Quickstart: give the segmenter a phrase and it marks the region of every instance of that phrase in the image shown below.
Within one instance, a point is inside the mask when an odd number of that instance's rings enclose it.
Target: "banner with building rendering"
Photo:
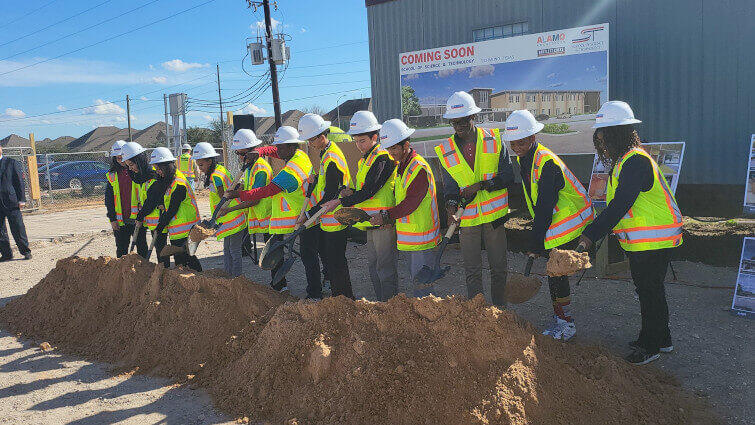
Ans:
[[[413,138],[417,142],[443,139],[453,132],[443,116],[446,100],[454,91],[468,91],[483,110],[477,117],[481,127],[502,128],[505,120],[513,110],[528,109],[546,125],[539,139],[558,153],[594,153],[591,127],[600,105],[608,99],[608,61],[609,33],[608,23],[437,48],[399,54],[401,86],[402,114],[409,125],[419,129]]]

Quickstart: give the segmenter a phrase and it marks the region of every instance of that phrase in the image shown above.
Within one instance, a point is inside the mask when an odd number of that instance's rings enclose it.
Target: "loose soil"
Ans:
[[[216,272],[196,273],[182,269],[168,270],[132,255],[118,260],[66,258],[25,295],[8,303],[0,312],[0,324],[7,329],[85,357],[206,387],[220,408],[236,416],[278,423],[321,424],[385,423],[472,424],[717,423],[702,401],[680,389],[673,379],[655,369],[634,367],[599,347],[554,342],[514,313],[489,306],[480,295],[471,301],[460,297],[410,299],[400,295],[383,304],[337,297],[317,302],[297,301],[244,278],[226,279]]]
[[[549,259],[546,265],[546,272],[548,276],[556,277],[559,276],[568,276],[585,269],[592,267],[588,252],[579,253],[572,250],[568,250],[552,249],[549,254]]]
[[[515,304],[519,304],[529,300],[537,294],[542,284],[542,282],[540,278],[533,276],[524,276],[523,274],[515,272],[509,272],[507,277],[506,294],[506,301]]]

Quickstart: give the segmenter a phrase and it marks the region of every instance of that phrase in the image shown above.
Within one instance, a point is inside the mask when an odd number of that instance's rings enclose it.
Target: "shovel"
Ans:
[[[353,207],[343,207],[334,212],[334,217],[340,224],[347,225],[353,225],[362,222],[368,221],[372,218],[367,212],[361,209]]]
[[[198,226],[206,229],[210,229],[217,230],[220,226],[220,224],[216,222],[221,208],[231,199],[224,195],[221,198],[218,203],[215,207],[214,211],[210,219],[201,220],[191,228]],[[229,189],[234,189],[240,182],[244,175],[246,169],[250,168],[252,164],[245,164],[234,181],[233,181],[229,187]]]
[[[273,278],[271,286],[275,287],[278,283],[282,281],[297,259],[295,255],[302,256],[293,249],[293,245],[297,237],[306,229],[317,222],[322,215],[324,214],[325,210],[321,208],[320,210],[311,217],[302,225],[283,240],[283,247],[287,246],[289,254],[288,258],[285,259]],[[280,249],[281,254],[284,249]]]
[[[417,274],[414,279],[416,284],[425,286],[431,284],[445,276],[446,272],[450,269],[450,266],[441,268],[440,262],[444,251],[457,228],[460,222],[460,218],[463,213],[465,206],[462,204],[454,215],[455,221],[448,229],[442,240],[438,245],[438,252],[435,260],[435,264],[433,268],[424,265]]]
[[[142,227],[142,222],[137,222],[135,226],[135,228],[134,232],[132,236],[132,241],[129,248],[129,252],[133,252],[136,246],[137,242],[137,237]]]
[[[530,255],[527,260],[523,274],[515,273],[510,272],[505,292],[507,301],[514,304],[519,304],[529,300],[537,294],[543,282],[538,278],[530,276],[533,264],[536,257],[534,255]]]

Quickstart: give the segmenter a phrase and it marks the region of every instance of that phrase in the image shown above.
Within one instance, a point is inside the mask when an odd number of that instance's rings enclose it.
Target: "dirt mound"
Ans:
[[[469,301],[459,297],[410,299],[400,295],[383,304],[332,297],[319,302],[288,302],[278,293],[242,278],[233,279],[169,270],[129,256],[122,259],[66,259],[26,295],[9,303],[0,313],[1,324],[28,337],[43,338],[63,350],[183,380],[189,375],[197,375],[192,381],[207,388],[220,408],[236,416],[274,423],[323,424],[563,424],[716,423],[700,402],[682,392],[673,381],[651,368],[636,368],[599,348],[560,343],[546,337],[511,312],[488,306],[481,296]]]
[[[552,249],[549,255],[549,259],[546,265],[546,273],[550,276],[567,276],[582,270],[592,267],[588,253],[586,252],[579,253],[572,250],[568,250]]]
[[[532,276],[525,276],[522,274],[513,272],[509,272],[506,287],[506,298],[508,302],[515,304],[519,304],[527,301],[537,294],[543,282],[538,277]]]

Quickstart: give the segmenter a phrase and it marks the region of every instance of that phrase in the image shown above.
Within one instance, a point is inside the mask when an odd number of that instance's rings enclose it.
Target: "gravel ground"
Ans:
[[[226,423],[231,420],[214,410],[204,391],[175,386],[163,379],[138,375],[113,376],[108,365],[91,363],[56,351],[42,352],[35,342],[20,340],[4,331],[0,333],[0,423]],[[671,314],[671,326],[676,350],[652,365],[676,377],[683,386],[707,397],[714,410],[729,424],[750,424],[755,360],[751,319],[733,315],[729,310],[733,290],[710,288],[704,286],[730,287],[735,282],[736,270],[678,261],[675,266],[680,282],[667,285]],[[639,307],[631,283],[626,276],[611,280],[592,278],[589,272],[581,285],[573,290],[573,309],[578,331],[575,342],[606,346],[620,356],[627,351],[626,343],[635,338],[639,327]],[[0,266],[6,273],[0,273],[0,306],[24,293],[54,267],[57,260],[74,254],[93,257],[114,253],[114,243],[111,236],[104,234],[86,234],[51,242],[37,242],[32,261],[14,261]],[[544,327],[551,318],[550,300],[545,284],[532,300],[512,308],[537,326]],[[465,293],[459,250],[453,245],[447,250],[444,263],[455,266],[437,286],[438,295]],[[355,294],[359,297],[373,297],[366,268],[356,266],[364,263],[365,248],[351,243],[348,251]],[[200,246],[199,255],[205,268],[222,268],[222,244],[213,241]],[[293,295],[303,297],[305,285],[303,267],[297,262],[290,273],[289,281]],[[244,269],[249,277],[261,283],[269,283],[269,272],[258,269],[246,258]],[[523,269],[524,255],[510,254],[509,269]],[[402,290],[407,287],[406,263],[403,257],[399,263]],[[544,260],[537,260],[533,272],[544,272]],[[490,284],[485,277],[486,293]]]

